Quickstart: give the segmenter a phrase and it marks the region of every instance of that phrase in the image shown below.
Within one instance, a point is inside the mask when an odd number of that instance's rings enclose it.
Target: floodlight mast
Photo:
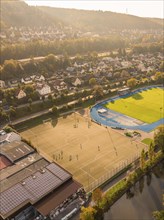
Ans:
[[[107,123],[107,119],[105,120],[106,122],[106,128],[112,143],[113,147],[115,150],[116,152],[116,148],[113,140],[109,130],[108,129]]]

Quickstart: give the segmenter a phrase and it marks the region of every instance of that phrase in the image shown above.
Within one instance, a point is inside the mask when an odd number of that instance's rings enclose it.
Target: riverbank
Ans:
[[[96,204],[91,208],[93,208],[92,215],[93,215],[95,220],[99,220],[103,219],[104,214],[110,209],[112,205],[122,197],[126,192],[130,192],[131,187],[132,187],[144,176],[154,168],[152,167],[154,167],[162,161],[164,160],[164,154],[160,151],[156,153],[156,154],[152,160],[147,160],[143,169],[140,168],[140,167],[135,170],[134,172],[130,173],[129,174],[126,178],[123,179],[118,182],[103,194],[101,200]]]
[[[124,220],[122,219],[131,220],[146,220],[144,219],[150,220],[154,220],[153,216],[153,212],[159,210],[157,211],[163,210],[162,197],[164,186],[164,161],[162,161],[162,162],[152,169],[152,171],[142,178],[131,188],[131,191],[130,196],[127,192],[116,202],[112,205],[109,211],[104,214],[104,220]]]

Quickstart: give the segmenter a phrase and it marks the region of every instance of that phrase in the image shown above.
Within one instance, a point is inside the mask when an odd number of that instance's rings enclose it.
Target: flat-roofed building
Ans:
[[[35,219],[36,216],[40,215],[43,217],[49,216],[52,210],[56,209],[70,197],[75,194],[83,186],[72,178],[72,175],[60,166],[58,164],[50,162],[45,159],[39,154],[30,146],[23,142],[16,141],[14,142],[1,145],[1,156],[2,160],[0,174],[0,198],[1,202],[0,209],[0,219]]]
[[[125,86],[124,88],[118,90],[118,95],[122,96],[125,95],[129,94],[130,92],[130,88]]]
[[[14,141],[10,143],[6,143],[2,145],[1,146],[0,153],[5,156],[13,163],[25,157],[34,152],[34,149],[25,143],[21,141]]]
[[[1,132],[0,135],[0,145],[7,143],[10,143],[14,141],[21,141],[21,139],[20,135],[14,132],[7,133],[5,132]]]

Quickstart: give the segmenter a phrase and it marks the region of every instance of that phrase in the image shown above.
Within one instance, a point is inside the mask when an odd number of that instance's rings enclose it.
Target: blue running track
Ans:
[[[156,128],[158,126],[162,124],[164,124],[164,118],[162,118],[159,120],[150,124],[144,123],[138,120],[125,115],[109,109],[108,109],[102,106],[112,100],[114,100],[113,101],[118,99],[130,96],[133,94],[147,90],[151,88],[160,88],[158,87],[164,88],[161,86],[149,86],[144,88],[135,90],[131,94],[124,96],[118,97],[120,96],[116,96],[105,101],[98,103],[91,108],[90,113],[92,120],[99,124],[103,124],[102,125],[120,129],[140,130],[147,132],[149,132]],[[101,109],[105,109],[107,111],[103,113],[100,113],[97,111]]]

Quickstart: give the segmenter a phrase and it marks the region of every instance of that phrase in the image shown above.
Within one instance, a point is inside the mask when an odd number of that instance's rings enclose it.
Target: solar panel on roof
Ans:
[[[21,184],[16,184],[16,185],[1,193],[1,198],[0,213],[4,214],[4,215],[11,211],[15,208],[20,205],[24,202],[29,199],[30,200],[34,200],[34,197],[26,190],[25,190]]]
[[[66,181],[67,179],[71,178],[71,175],[64,170],[65,169],[60,168],[57,164],[53,163],[52,163],[46,167],[48,170],[49,170],[54,174],[59,177],[62,181]]]
[[[24,180],[25,182],[24,188],[26,189],[33,195],[37,198],[39,198],[43,196],[54,189],[62,183],[62,181],[57,177],[47,170],[46,171],[45,173],[36,172],[35,174],[35,178],[32,178],[32,176],[29,177]]]
[[[34,175],[36,176],[31,176],[24,179],[24,184],[17,183],[17,184],[6,190],[1,193],[0,204],[0,213],[3,215],[7,215],[8,213],[12,211],[16,208],[29,201],[32,203],[34,203],[46,195],[50,192],[58,187],[63,184],[63,182],[72,177],[71,176],[71,175],[55,164],[53,163],[44,168],[45,172],[41,172],[37,171]]]

